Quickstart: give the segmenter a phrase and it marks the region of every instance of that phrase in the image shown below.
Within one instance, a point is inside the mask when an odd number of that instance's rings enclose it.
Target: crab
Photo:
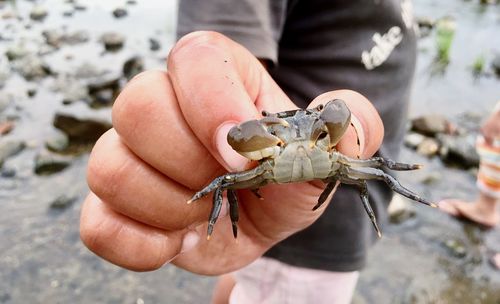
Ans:
[[[363,159],[347,157],[336,150],[336,146],[351,123],[351,113],[344,101],[338,98],[312,109],[300,109],[274,113],[262,112],[263,119],[245,121],[234,127],[228,132],[227,141],[234,150],[250,160],[258,161],[257,167],[244,171],[225,174],[216,178],[201,190],[195,193],[188,203],[198,200],[213,191],[213,205],[208,219],[207,240],[211,237],[214,226],[219,216],[223,202],[223,192],[226,190],[233,235],[237,239],[238,205],[237,189],[250,189],[257,197],[262,198],[257,189],[267,184],[274,183],[278,184],[322,180],[326,185],[312,211],[316,210],[326,201],[338,182],[353,185],[359,188],[361,201],[379,237],[382,235],[374,213],[369,202],[366,180],[382,180],[394,191],[413,200],[429,206],[436,207],[436,205],[422,198],[417,194],[404,187],[392,176],[382,170],[382,168],[401,171],[420,169],[421,165],[401,163],[382,157]]]

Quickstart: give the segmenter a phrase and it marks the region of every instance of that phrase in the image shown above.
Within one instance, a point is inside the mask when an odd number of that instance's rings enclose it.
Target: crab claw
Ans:
[[[343,100],[339,99],[335,99],[328,102],[324,107],[320,115],[320,119],[324,122],[328,130],[330,141],[330,147],[335,147],[346,131],[350,123],[351,113],[349,109]]]
[[[284,126],[288,126],[288,123],[283,119],[275,117],[264,117],[263,119],[244,122],[230,129],[227,136],[227,140],[229,144],[234,150],[247,158],[254,160],[259,160],[263,158],[276,155],[279,151],[279,146],[283,144],[281,139],[269,133],[265,125],[276,124],[280,124]]]

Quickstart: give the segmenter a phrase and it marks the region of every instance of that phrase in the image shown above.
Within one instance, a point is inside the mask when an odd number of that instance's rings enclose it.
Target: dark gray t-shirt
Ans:
[[[339,89],[351,89],[359,92],[371,100],[381,115],[385,128],[385,137],[378,154],[384,157],[396,159],[404,131],[408,103],[416,56],[414,25],[410,0],[241,0],[237,1],[219,0],[181,0],[179,6],[178,37],[196,30],[214,30],[224,34],[248,48],[256,57],[269,60],[274,63],[268,72],[299,107],[306,107],[312,99],[323,92]],[[374,231],[361,203],[358,189],[343,184],[334,196],[333,200],[323,215],[313,225],[278,244],[267,252],[267,256],[295,266],[335,271],[352,271],[361,269],[365,262],[367,250],[376,238]],[[368,182],[370,201],[382,226],[386,217],[386,208],[393,194],[386,185],[378,182]]]

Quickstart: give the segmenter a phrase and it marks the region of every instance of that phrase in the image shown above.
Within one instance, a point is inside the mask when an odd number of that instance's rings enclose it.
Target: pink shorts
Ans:
[[[278,303],[282,304],[291,303],[313,303],[317,304],[326,303],[347,304],[351,302],[352,297],[359,275],[359,271],[351,272],[334,272],[310,269],[291,266],[269,258],[262,257],[246,267],[234,273],[236,281],[236,284],[231,293],[229,303],[234,304],[271,304]]]

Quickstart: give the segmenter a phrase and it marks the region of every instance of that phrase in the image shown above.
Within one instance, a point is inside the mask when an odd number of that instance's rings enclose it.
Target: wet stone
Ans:
[[[66,209],[71,206],[77,201],[78,197],[76,196],[72,196],[64,194],[58,197],[50,203],[50,209],[57,210],[62,210]]]
[[[450,122],[443,116],[436,114],[431,114],[433,115],[428,115],[416,118],[411,121],[411,129],[416,132],[422,134],[430,136],[434,136],[440,133],[449,133],[451,126]]]
[[[122,18],[128,15],[128,13],[126,9],[122,8],[117,8],[115,9],[114,9],[112,13],[115,18]]]
[[[450,135],[440,134],[437,139],[441,142],[441,147],[439,153],[442,159],[446,162],[452,164],[457,165],[464,168],[477,167],[479,164],[479,155],[477,154],[475,146],[476,136],[475,134],[467,134],[458,136],[454,136]]]
[[[70,142],[93,143],[105,132],[112,127],[111,122],[93,117],[90,115],[78,117],[78,113],[73,114],[69,113],[64,113],[58,112],[55,116],[53,123],[54,126],[64,132],[69,138]]]
[[[13,178],[15,177],[17,173],[15,169],[13,168],[5,168],[5,167],[0,170],[0,176],[4,178]]]
[[[126,61],[123,66],[123,69],[122,69],[124,77],[128,79],[129,80],[141,72],[144,71],[144,61],[141,57],[137,56],[134,56]]]
[[[467,253],[466,247],[465,247],[464,243],[458,240],[454,239],[448,239],[450,240],[446,240],[443,244],[444,246],[447,250],[450,255],[458,258],[462,258],[466,257]]]
[[[110,89],[103,89],[105,90],[100,90],[96,92],[92,95],[93,99],[92,102],[92,106],[95,107],[110,106],[113,104],[115,95],[114,90]]]
[[[417,149],[417,153],[429,157],[437,154],[439,150],[439,143],[436,139],[430,138],[426,138],[418,145]]]
[[[28,49],[22,44],[16,44],[11,46],[6,50],[5,55],[8,59],[8,60],[12,61],[17,60],[24,57],[28,55],[29,53]]]
[[[498,77],[500,77],[500,53],[496,53],[498,54],[495,54],[491,64],[493,70]]]
[[[30,18],[33,20],[38,21],[42,21],[47,17],[48,13],[48,11],[43,7],[39,6],[35,6],[31,11],[30,14]]]
[[[424,141],[426,137],[424,135],[417,133],[411,132],[407,134],[406,135],[404,139],[404,143],[407,147],[415,149]]]
[[[19,60],[15,62],[14,68],[18,72],[27,80],[32,80],[42,78],[52,74],[50,67],[43,61],[38,56],[30,55]]]
[[[0,141],[0,167],[1,167],[7,158],[14,156],[21,152],[26,146],[25,142],[21,140],[7,140],[5,141]]]
[[[149,41],[149,47],[151,51],[157,51],[161,48],[161,44],[160,43],[157,39],[153,38],[150,38]]]
[[[56,48],[58,48],[65,44],[70,45],[74,45],[84,43],[89,41],[89,34],[85,31],[81,30],[70,33],[65,33],[59,30],[56,29],[52,30],[48,30],[41,32],[47,44]]]
[[[119,33],[115,32],[109,32],[107,33],[106,33],[101,36],[101,40],[104,46],[107,51],[116,51],[120,50],[123,46],[125,42],[125,37]]]
[[[57,152],[63,152],[67,149],[69,145],[69,140],[67,135],[61,132],[58,132],[56,133],[46,140],[45,145],[50,151]]]
[[[38,175],[48,175],[56,173],[61,171],[68,167],[72,163],[70,158],[55,154],[48,151],[43,151],[36,155],[35,160],[34,172]]]

